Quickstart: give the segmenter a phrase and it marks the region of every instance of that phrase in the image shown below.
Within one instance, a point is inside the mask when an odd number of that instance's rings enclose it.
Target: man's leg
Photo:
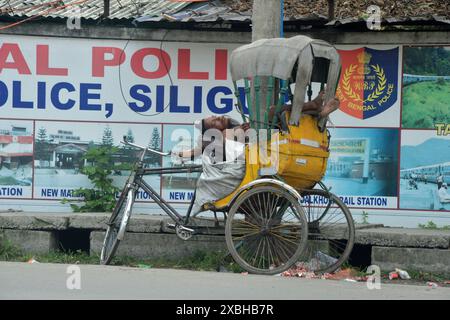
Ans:
[[[340,103],[338,99],[334,98],[334,99],[329,100],[325,105],[321,111],[319,115],[321,116],[319,117],[326,117],[331,113],[339,108]]]

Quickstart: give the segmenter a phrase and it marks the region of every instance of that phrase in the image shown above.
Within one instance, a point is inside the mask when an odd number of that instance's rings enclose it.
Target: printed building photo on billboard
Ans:
[[[436,123],[447,123],[450,118],[450,47],[436,46],[434,47],[404,47],[403,62],[403,92],[402,115],[402,128],[415,128],[434,129]]]
[[[400,209],[406,209],[429,210],[443,210],[450,211],[450,191],[448,187],[450,183],[450,136],[439,136],[435,130],[402,130],[401,145],[400,184]]]
[[[138,150],[120,143],[125,135],[128,141],[157,149],[161,148],[161,126],[152,124],[131,124],[72,122],[36,121],[35,155],[34,164],[35,170],[34,197],[48,199],[59,198],[74,198],[73,190],[80,188],[93,188],[92,184],[84,170],[96,165],[96,160],[86,158],[102,148],[112,151],[108,160],[114,185],[121,189],[125,183],[138,156]],[[158,167],[161,163],[161,157],[149,154],[144,162],[147,167]],[[159,193],[160,187],[160,176],[146,177],[146,181]],[[151,199],[141,190],[137,195],[137,199]]]
[[[190,202],[194,192],[199,173],[180,173],[178,174],[162,175],[162,195],[165,200],[175,202]],[[193,125],[168,125],[164,124],[163,127],[164,137],[163,142],[165,151],[179,152],[185,150],[189,150],[194,147],[200,133],[195,129]],[[163,158],[163,167],[177,167],[182,166],[197,165],[201,164],[201,158],[197,158],[193,160],[186,159],[182,163],[179,158],[175,156]]]
[[[397,207],[398,147],[398,129],[331,128],[330,155],[328,161],[326,174],[323,180],[325,185],[332,188],[332,192],[340,196],[348,206],[369,207]]]
[[[33,170],[32,166],[33,158],[33,121],[6,120],[2,119],[0,121],[0,197],[14,198],[31,197],[32,180]]]

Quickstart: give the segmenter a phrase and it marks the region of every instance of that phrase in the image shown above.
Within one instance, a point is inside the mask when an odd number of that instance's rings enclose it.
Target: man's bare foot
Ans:
[[[321,109],[323,105],[323,101],[324,95],[325,93],[324,90],[320,91],[317,97],[310,102],[314,103],[316,110],[321,110]]]
[[[336,98],[329,100],[325,105],[319,114],[320,117],[326,117],[331,113],[339,108],[340,104],[340,101]]]

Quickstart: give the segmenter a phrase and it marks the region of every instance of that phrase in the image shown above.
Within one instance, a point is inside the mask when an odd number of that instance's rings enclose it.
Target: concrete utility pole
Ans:
[[[280,13],[281,8],[280,0],[253,0],[252,19],[252,42],[260,39],[267,38],[275,38],[280,37],[281,22],[280,19],[281,14]]]
[[[328,0],[328,19],[329,21],[334,20],[335,16],[335,0]]]
[[[252,42],[262,39],[269,38],[276,38],[280,37],[281,23],[281,4],[283,0],[253,0],[252,17]],[[266,77],[260,77],[260,82],[255,89],[255,84],[252,80],[251,94],[252,98],[252,105],[250,107],[253,115],[256,115],[257,110],[255,96],[259,93],[260,100],[259,113],[259,117],[260,121],[263,121],[266,108],[265,104],[266,102],[268,78]],[[275,95],[272,95],[272,104]],[[258,127],[261,127],[261,124],[257,124]]]

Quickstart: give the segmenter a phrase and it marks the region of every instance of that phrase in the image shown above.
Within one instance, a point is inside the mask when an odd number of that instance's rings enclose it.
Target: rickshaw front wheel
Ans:
[[[269,185],[253,186],[253,188],[241,194],[230,208],[225,228],[225,236],[228,249],[236,262],[244,269],[251,273],[271,275],[280,273],[286,270],[298,261],[305,249],[308,238],[308,223],[304,212],[299,203],[299,199],[280,186]]]

